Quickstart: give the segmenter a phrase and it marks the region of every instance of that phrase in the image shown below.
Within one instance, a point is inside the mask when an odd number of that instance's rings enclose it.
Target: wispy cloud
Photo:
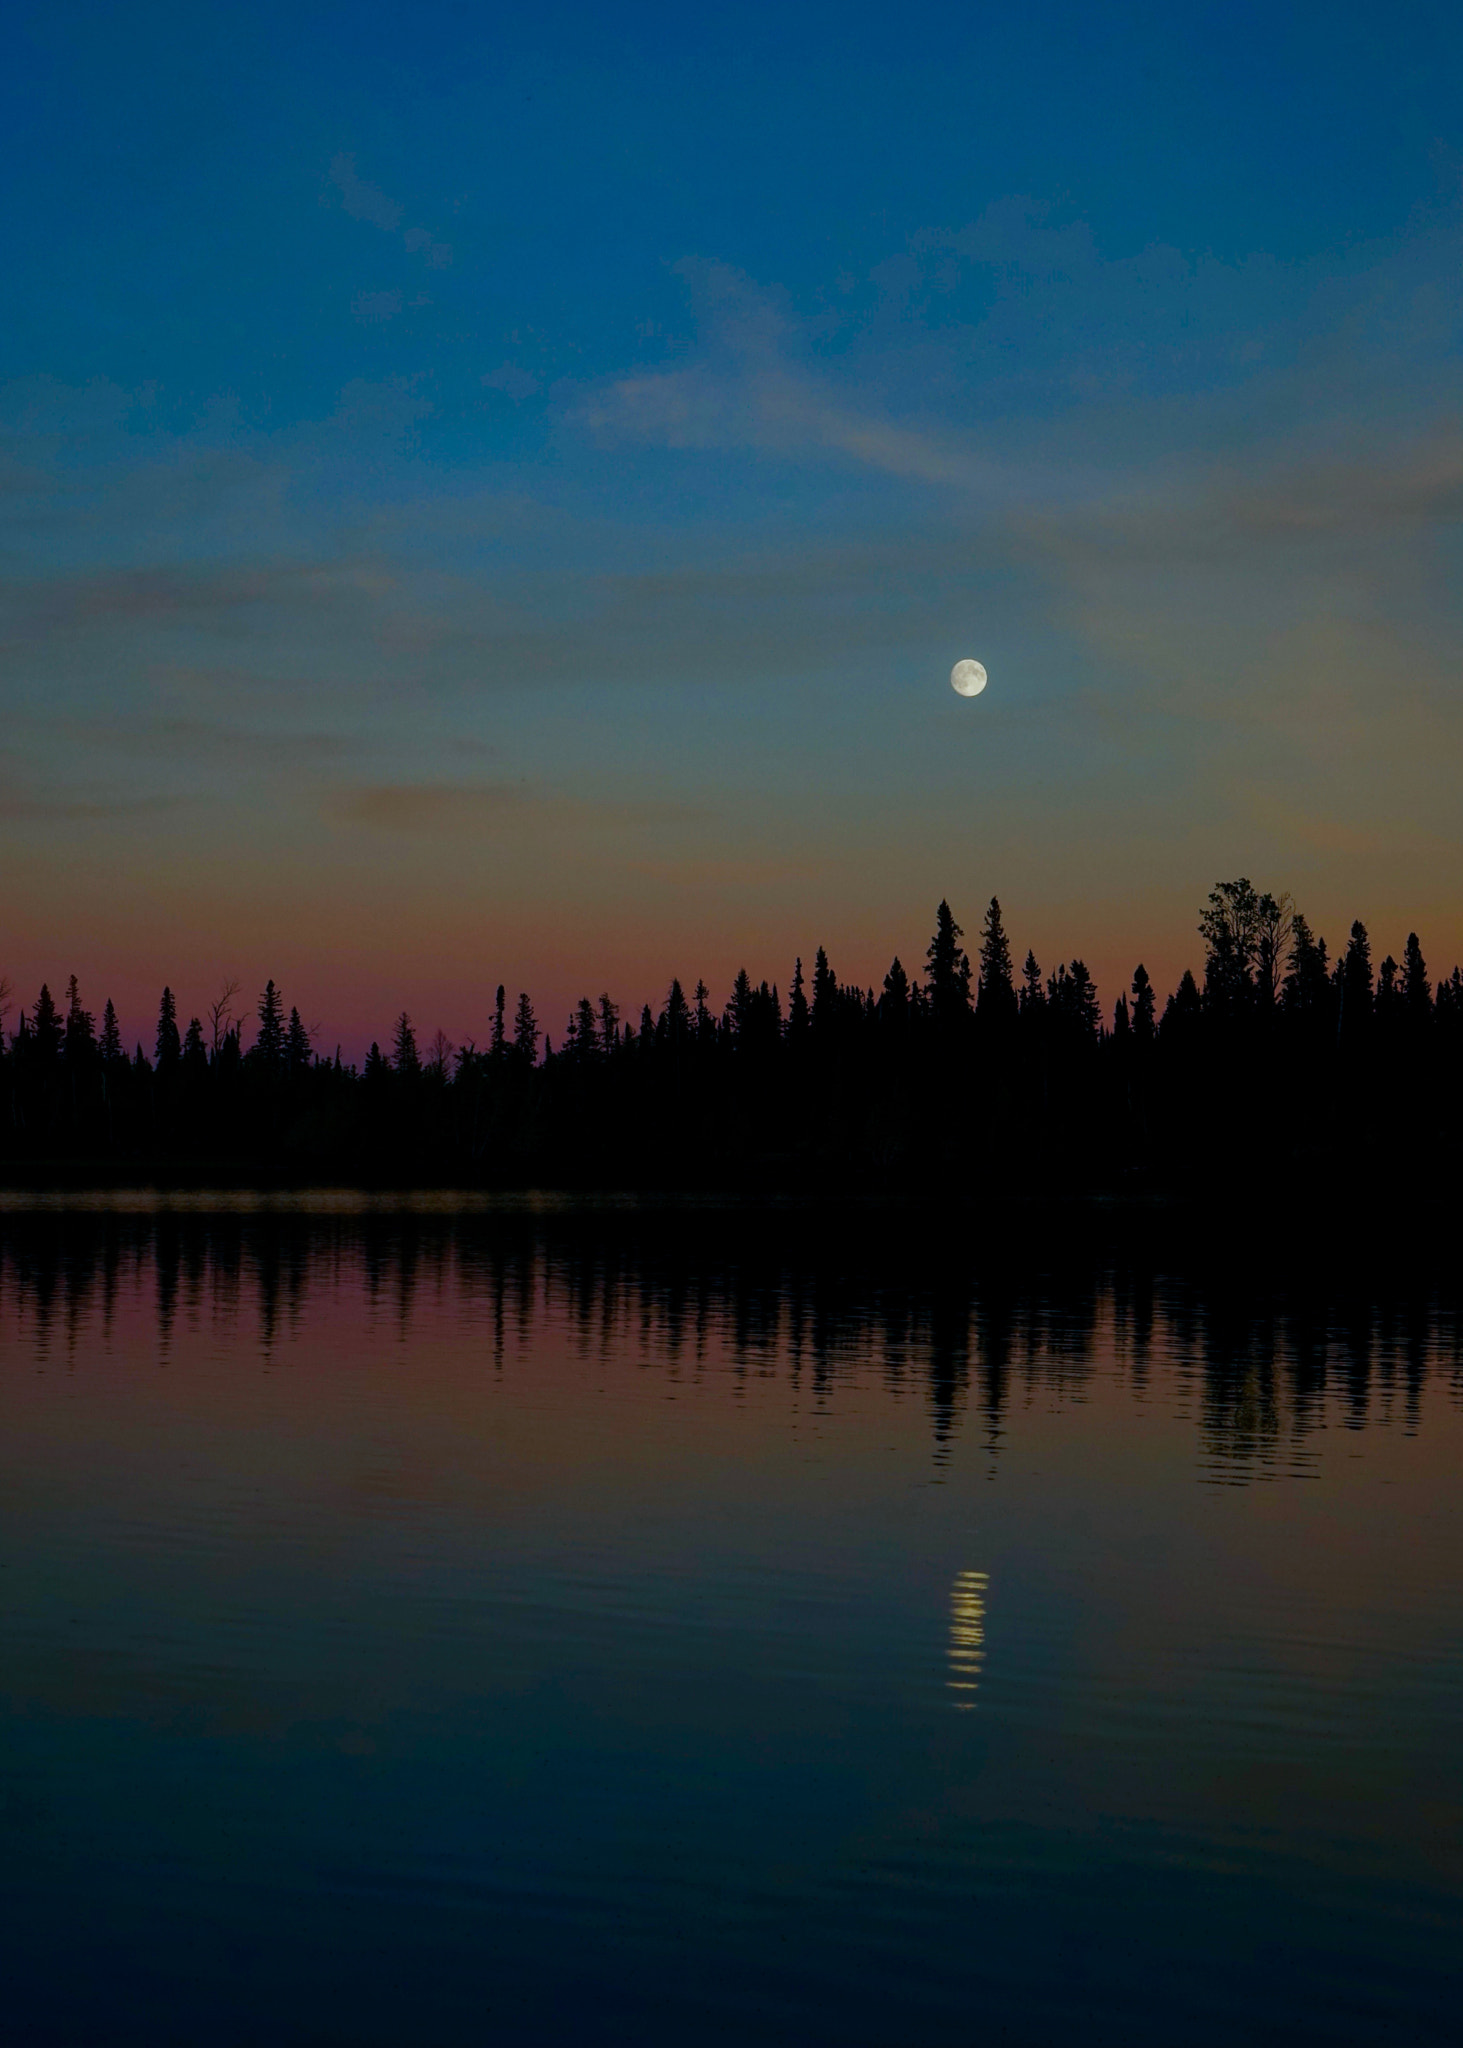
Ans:
[[[381,325],[397,317],[402,309],[402,294],[398,289],[364,292],[356,294],[352,302],[352,312],[357,321],[367,325]]]
[[[529,812],[591,827],[677,826],[705,816],[704,808],[651,799],[641,801],[577,796],[520,781],[464,783],[376,784],[342,792],[330,804],[331,813],[344,823],[400,833],[437,833],[459,836],[489,833]]]
[[[1230,463],[1197,465],[1148,481],[1133,476],[1104,500],[1048,510],[1026,509],[1020,514],[1023,531],[1076,566],[1121,561],[1131,565],[1230,560],[1247,554],[1260,566],[1273,565],[1275,547],[1295,549],[1333,541],[1383,542],[1463,523],[1463,433],[1454,419],[1443,418],[1424,437],[1387,441],[1340,458],[1318,459],[1307,452],[1283,451],[1238,470]]]
[[[27,789],[0,786],[0,820],[17,823],[76,823],[155,816],[178,809],[186,800],[176,795],[149,795],[130,797],[35,792]]]
[[[603,442],[638,440],[674,449],[746,448],[790,458],[823,452],[897,477],[969,490],[992,484],[996,468],[960,436],[890,417],[887,400],[874,397],[866,408],[843,400],[803,357],[806,338],[770,295],[728,266],[689,260],[677,266],[701,311],[702,354],[686,366],[633,373],[609,380],[586,396],[577,414],[589,431]]]
[[[400,228],[405,210],[402,204],[390,198],[382,189],[358,174],[354,153],[337,153],[330,163],[328,177],[338,194],[341,206],[347,214],[394,236]],[[429,268],[444,268],[452,263],[453,248],[420,225],[407,228],[401,237],[408,252],[425,256]]]
[[[390,234],[399,227],[404,210],[401,204],[391,199],[377,186],[358,175],[354,153],[339,153],[332,159],[329,169],[330,180],[339,193],[341,205],[351,217],[368,222]]]

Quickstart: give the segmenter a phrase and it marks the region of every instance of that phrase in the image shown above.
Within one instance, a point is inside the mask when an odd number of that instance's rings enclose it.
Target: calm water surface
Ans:
[[[129,1214],[0,1218],[0,2008],[16,2041],[186,2043],[1345,2041],[1457,2040],[1463,1911],[1463,1365],[1455,1300],[1418,1276],[1383,1288],[1345,1271],[1277,1289],[1120,1259],[880,1257],[877,1246],[814,1250],[773,1225],[748,1242],[709,1215],[676,1228],[569,1217]]]

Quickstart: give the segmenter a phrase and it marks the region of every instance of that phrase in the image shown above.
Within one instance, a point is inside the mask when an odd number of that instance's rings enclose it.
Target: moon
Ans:
[[[967,658],[957,661],[951,672],[951,686],[956,693],[967,698],[976,696],[984,690],[988,680],[986,668],[977,660]]]

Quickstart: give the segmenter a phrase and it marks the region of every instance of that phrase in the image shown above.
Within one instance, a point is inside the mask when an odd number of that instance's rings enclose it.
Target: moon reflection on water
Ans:
[[[954,1703],[959,1709],[973,1707],[984,1659],[984,1623],[989,1582],[988,1574],[968,1569],[956,1575],[951,1594],[948,1686],[960,1696]]]

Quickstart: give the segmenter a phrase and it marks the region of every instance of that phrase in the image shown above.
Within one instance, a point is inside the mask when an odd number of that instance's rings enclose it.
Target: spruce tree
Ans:
[[[169,987],[165,986],[161,997],[155,1044],[155,1062],[158,1075],[166,1075],[175,1069],[181,1057],[181,1044],[177,1021],[176,1001]]]
[[[282,1062],[284,1050],[284,1022],[282,998],[271,977],[259,999],[257,1011],[259,1027],[254,1050],[263,1065],[271,1071],[277,1070]]]
[[[526,992],[521,992],[516,1010],[513,1043],[514,1053],[524,1065],[532,1067],[536,1062],[540,1034],[531,1001]]]
[[[805,1042],[810,1025],[810,1011],[805,989],[801,957],[795,959],[795,969],[790,988],[786,1030],[789,1044],[800,1045]]]
[[[601,993],[598,1006],[601,1049],[607,1054],[615,1050],[619,1042],[619,1010],[606,991]],[[698,984],[698,996],[704,998],[706,992],[703,984]]]
[[[999,901],[992,896],[983,926],[976,1013],[985,1021],[998,1022],[1016,1015],[1017,1007],[1010,950],[1003,925]]]
[[[293,1077],[303,1073],[308,1069],[311,1051],[311,1043],[308,1030],[304,1027],[297,1007],[291,1007],[285,1045],[285,1062],[288,1073]]]
[[[38,1063],[43,1067],[49,1066],[59,1055],[63,1036],[63,1028],[47,983],[43,983],[32,1014],[32,1044]]]
[[[1357,919],[1352,926],[1346,951],[1337,968],[1342,1009],[1340,1023],[1343,1030],[1352,1033],[1362,1028],[1370,1016],[1373,1005],[1373,988],[1370,946],[1366,926]]]
[[[65,1033],[65,1051],[68,1065],[79,1068],[88,1062],[95,1046],[95,1032],[93,1016],[82,1005],[77,977],[73,974],[68,981]]]
[[[816,952],[813,979],[813,994],[810,1015],[810,1025],[821,1037],[832,1024],[836,1007],[837,982],[825,949],[820,945]]]
[[[575,1047],[580,1057],[591,1061],[600,1050],[597,1015],[593,1002],[587,996],[580,999],[572,1020],[574,1029]]]
[[[420,1060],[413,1026],[409,1014],[404,1009],[399,1016],[395,1027],[393,1045],[393,1065],[397,1074],[403,1076],[416,1076],[420,1071]]]
[[[942,899],[937,909],[936,928],[927,952],[926,979],[933,1012],[937,1019],[952,1019],[966,1014],[970,1009],[971,966],[968,956],[959,945],[964,934],[953,916],[947,901]]]
[[[1414,931],[1408,935],[1402,964],[1401,995],[1407,1016],[1415,1023],[1431,1015],[1432,1000],[1426,965],[1417,936]]]
[[[910,992],[908,977],[899,958],[895,956],[883,982],[883,990],[879,1005],[880,1015],[886,1022],[897,1026],[903,1024],[908,1016]]]

